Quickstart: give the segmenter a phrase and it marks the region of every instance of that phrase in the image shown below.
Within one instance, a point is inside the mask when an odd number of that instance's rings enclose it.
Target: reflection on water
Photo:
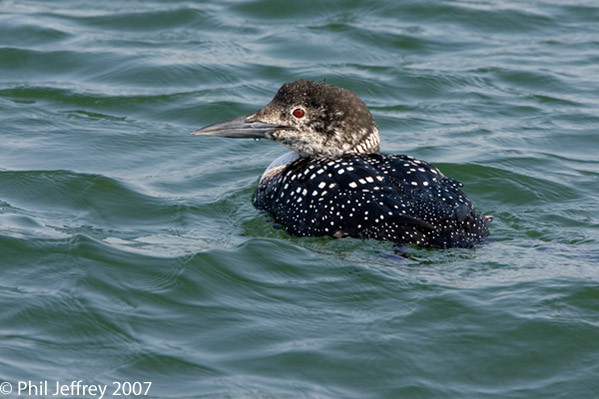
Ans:
[[[498,398],[597,397],[597,362],[599,226],[597,215],[599,167],[595,154],[599,99],[596,88],[599,7],[591,0],[568,4],[540,1],[525,4],[486,2],[369,3],[185,2],[49,2],[4,1],[0,7],[0,224],[0,376],[17,388],[19,381],[110,383],[114,381],[153,381],[148,397],[272,398],[457,397]],[[299,78],[323,81],[355,91],[371,109],[380,127],[384,153],[406,153],[435,164],[447,175],[464,182],[466,193],[483,213],[493,215],[491,242],[473,250],[424,250],[371,241],[289,237],[266,215],[251,207],[251,196],[265,167],[286,149],[268,141],[210,140],[189,134],[201,126],[253,111],[267,103],[283,82]]]

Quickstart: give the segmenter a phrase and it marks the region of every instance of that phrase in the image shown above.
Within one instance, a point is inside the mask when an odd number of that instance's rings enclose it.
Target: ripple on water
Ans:
[[[504,398],[593,397],[599,392],[597,363],[599,224],[597,216],[598,168],[596,157],[598,34],[596,1],[561,2],[293,2],[140,2],[38,1],[3,1],[0,13],[0,241],[0,372],[4,380],[153,381],[151,397],[281,398],[450,397]],[[381,129],[384,153],[407,153],[433,163],[464,184],[464,189],[482,213],[494,215],[489,243],[473,250],[430,251],[371,241],[289,237],[270,217],[252,208],[251,197],[263,168],[285,150],[274,143],[190,137],[190,132],[204,125],[254,111],[268,102],[282,83],[302,76],[355,90],[373,111]]]

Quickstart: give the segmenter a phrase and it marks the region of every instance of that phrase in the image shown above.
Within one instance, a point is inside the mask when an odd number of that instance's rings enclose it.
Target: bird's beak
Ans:
[[[282,126],[275,124],[262,122],[256,119],[256,113],[239,117],[207,126],[193,132],[192,135],[212,136],[234,138],[242,138],[271,139],[271,133]]]

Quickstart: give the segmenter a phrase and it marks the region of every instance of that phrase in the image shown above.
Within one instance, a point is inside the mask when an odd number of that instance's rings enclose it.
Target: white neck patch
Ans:
[[[290,151],[283,154],[271,162],[262,175],[260,179],[260,184],[264,180],[272,177],[279,173],[283,169],[289,164],[298,159],[299,159],[299,155],[296,152]]]

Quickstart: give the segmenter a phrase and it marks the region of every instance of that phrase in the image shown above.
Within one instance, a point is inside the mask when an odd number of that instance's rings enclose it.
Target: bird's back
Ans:
[[[470,247],[480,242],[488,235],[487,220],[478,213],[460,188],[462,183],[446,177],[434,166],[406,155],[352,154],[335,159],[299,158],[288,165],[279,173],[262,180],[255,194],[254,201],[257,208],[269,211],[274,217],[290,234],[300,236],[323,236],[367,238],[391,241],[401,244],[415,244],[425,247],[445,248],[452,247]]]

